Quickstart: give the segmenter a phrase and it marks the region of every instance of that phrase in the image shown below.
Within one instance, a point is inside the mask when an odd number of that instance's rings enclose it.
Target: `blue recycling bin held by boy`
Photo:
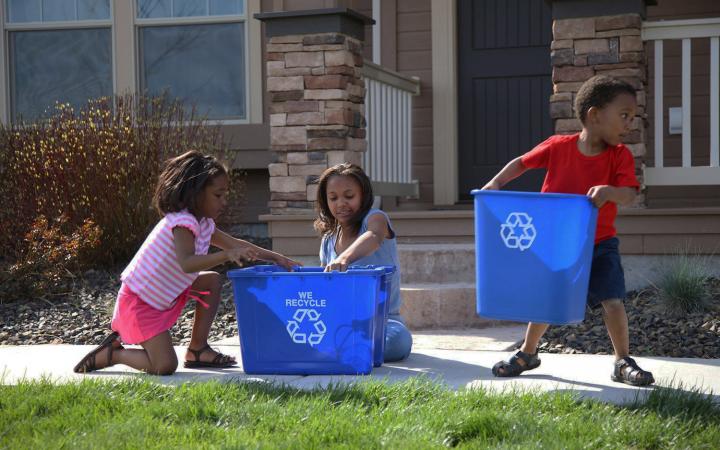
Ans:
[[[598,211],[586,196],[570,194],[538,193],[480,190],[473,190],[475,215],[477,313],[484,317],[503,320],[557,324],[578,323],[584,318]]]

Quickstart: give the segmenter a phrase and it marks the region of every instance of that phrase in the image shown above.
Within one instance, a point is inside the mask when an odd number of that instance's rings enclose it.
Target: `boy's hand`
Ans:
[[[611,199],[613,187],[606,185],[600,185],[591,187],[586,195],[589,197],[594,206],[601,208],[605,203]]]
[[[346,271],[349,265],[349,264],[346,260],[342,259],[336,259],[331,262],[325,267],[325,272],[338,271],[342,272]]]
[[[501,188],[500,183],[494,180],[489,181],[485,186],[483,186],[481,190],[500,190]]]
[[[236,264],[241,265],[243,261],[250,261],[258,259],[258,253],[255,249],[251,248],[243,247],[236,247],[226,250],[225,251],[229,261],[235,262]]]

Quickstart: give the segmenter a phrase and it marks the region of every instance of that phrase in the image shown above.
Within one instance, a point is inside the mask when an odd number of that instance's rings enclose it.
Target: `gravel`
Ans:
[[[120,286],[118,273],[88,271],[73,294],[61,300],[48,301],[40,299],[0,304],[0,345],[57,344],[96,344],[108,331],[116,294]],[[720,279],[710,279],[707,287],[713,299],[709,311],[681,316],[669,316],[658,300],[658,292],[652,289],[629,293],[626,304],[629,320],[631,354],[638,356],[664,356],[675,357],[720,358]],[[553,353],[578,353],[611,354],[612,348],[600,312],[588,312],[582,324],[551,327],[540,343],[540,352]],[[239,335],[229,281],[224,284],[221,296],[223,300],[211,330],[210,341]],[[189,342],[195,303],[190,301],[180,319],[171,331],[175,345],[183,345]]]
[[[630,353],[635,356],[655,356],[705,358],[720,358],[720,279],[710,279],[707,283],[707,289],[711,295],[710,309],[703,313],[694,313],[680,316],[669,314],[660,302],[657,289],[651,288],[637,292],[629,292],[625,305],[629,321],[630,341]],[[540,342],[539,351],[545,353],[566,353],[613,354],[613,348],[603,321],[601,310],[586,313],[585,321],[579,324],[551,327]]]
[[[94,271],[90,271],[84,274],[83,281],[73,294],[61,300],[46,301],[37,299],[20,302],[0,304],[0,345],[57,344],[96,344],[108,333],[116,296],[120,286],[119,274]],[[238,335],[238,331],[229,280],[223,285],[222,296],[223,300],[210,333],[210,341]],[[195,302],[189,301],[176,325],[171,330],[174,344],[183,345],[189,342],[193,319]]]

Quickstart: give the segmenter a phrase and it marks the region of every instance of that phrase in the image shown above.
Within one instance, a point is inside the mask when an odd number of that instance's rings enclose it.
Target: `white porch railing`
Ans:
[[[720,114],[720,18],[709,19],[675,20],[643,23],[642,38],[646,41],[654,41],[655,58],[654,63],[654,145],[655,167],[645,167],[644,178],[646,185],[720,185],[720,126],[718,120]],[[682,40],[682,167],[664,167],[663,138],[663,44],[664,40]],[[691,105],[691,51],[692,39],[710,38],[710,151],[709,166],[692,166]],[[706,149],[693,149],[700,152]]]
[[[416,78],[411,78],[365,60],[363,70],[366,86],[365,108],[368,148],[363,157],[363,165],[372,182],[374,194],[380,196],[396,196],[419,197],[419,182],[412,179],[412,97],[420,93],[420,81]]]

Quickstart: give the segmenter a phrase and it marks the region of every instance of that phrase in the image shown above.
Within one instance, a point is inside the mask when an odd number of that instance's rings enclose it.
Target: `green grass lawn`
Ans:
[[[492,393],[482,390],[454,391],[421,378],[394,384],[371,381],[312,391],[305,391],[262,383],[191,383],[176,387],[156,385],[151,378],[117,381],[85,380],[81,383],[58,385],[48,382],[25,382],[16,386],[0,386],[0,448],[235,448],[239,447],[288,448],[388,447],[395,448],[465,447],[538,448],[716,448],[720,442],[720,408],[705,395],[664,388],[657,388],[645,403],[622,407],[591,401],[576,401],[568,394]]]

